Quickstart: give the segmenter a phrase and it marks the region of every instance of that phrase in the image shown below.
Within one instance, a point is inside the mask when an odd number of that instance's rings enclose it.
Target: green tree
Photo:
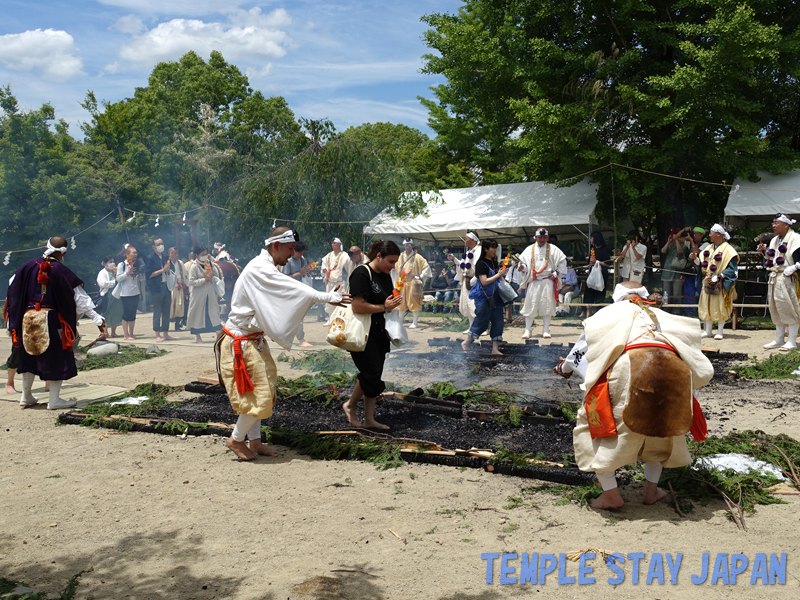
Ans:
[[[800,57],[800,13],[797,2],[712,0],[589,2],[514,0],[467,0],[457,15],[429,15],[423,18],[431,27],[424,36],[427,44],[439,53],[426,55],[425,72],[445,75],[448,82],[434,89],[438,103],[428,102],[431,125],[443,144],[490,175],[487,181],[533,179],[558,182],[613,162],[644,171],[613,168],[594,173],[589,179],[599,184],[597,215],[609,223],[614,207],[644,229],[654,226],[663,235],[667,228],[690,219],[720,219],[728,189],[699,185],[678,178],[730,183],[735,176],[755,177],[756,168],[780,172],[797,167]],[[657,177],[642,171],[660,172],[676,178]]]

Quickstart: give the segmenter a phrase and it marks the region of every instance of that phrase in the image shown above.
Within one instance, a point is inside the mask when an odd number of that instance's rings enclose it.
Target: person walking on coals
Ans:
[[[504,324],[503,315],[503,303],[498,292],[498,280],[506,275],[508,268],[500,267],[496,255],[498,244],[495,239],[487,239],[482,242],[481,257],[476,264],[475,271],[478,280],[470,291],[470,297],[475,303],[475,318],[467,334],[467,338],[462,344],[462,348],[466,351],[470,346],[474,339],[478,339],[491,321],[490,335],[493,343],[492,348],[492,354],[500,355],[499,346],[502,336]]]
[[[367,344],[363,352],[350,352],[358,371],[357,382],[349,400],[341,406],[350,424],[356,427],[362,427],[357,415],[357,406],[360,399],[364,398],[364,427],[385,430],[390,428],[374,420],[374,411],[377,396],[386,388],[382,378],[383,366],[390,348],[390,342],[385,326],[385,314],[400,306],[403,297],[393,295],[394,286],[390,274],[400,256],[400,249],[393,241],[378,241],[373,243],[367,255],[369,263],[354,270],[349,279],[349,285],[353,312],[357,314],[371,314],[371,321]]]

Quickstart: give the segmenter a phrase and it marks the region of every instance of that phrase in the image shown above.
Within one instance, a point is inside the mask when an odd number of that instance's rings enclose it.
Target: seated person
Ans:
[[[559,291],[559,305],[556,309],[556,315],[568,315],[570,311],[569,305],[574,298],[580,296],[580,287],[575,269],[569,268],[566,274],[562,275],[562,286]]]
[[[454,287],[453,279],[454,275],[446,270],[444,263],[437,262],[433,268],[434,275],[431,282],[431,289],[435,294],[435,303],[432,312],[435,314],[439,312],[440,306],[442,314],[451,312],[451,307],[450,303],[454,300],[455,289],[450,289]],[[444,301],[444,306],[441,305]]]

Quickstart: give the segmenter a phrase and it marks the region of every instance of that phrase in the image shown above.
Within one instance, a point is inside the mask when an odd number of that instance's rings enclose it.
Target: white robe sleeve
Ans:
[[[95,306],[91,299],[81,285],[74,288],[74,298],[76,306],[76,311],[78,320],[84,314],[92,319],[93,323],[98,326],[102,326],[104,321],[102,317],[94,310]]]
[[[585,357],[588,347],[586,340],[585,332],[584,331],[572,348],[569,354],[565,357],[565,361],[561,368],[564,373],[573,373],[580,383],[584,383],[586,376],[588,363]]]

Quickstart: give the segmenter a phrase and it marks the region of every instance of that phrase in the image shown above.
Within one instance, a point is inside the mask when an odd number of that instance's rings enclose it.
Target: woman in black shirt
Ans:
[[[363,424],[357,419],[357,402],[363,397],[364,401],[364,427],[386,430],[390,428],[374,420],[374,412],[376,397],[386,388],[381,376],[385,360],[390,348],[390,341],[386,331],[384,314],[399,306],[403,298],[392,294],[394,286],[390,273],[399,259],[400,249],[393,241],[375,241],[367,254],[369,264],[354,269],[349,279],[349,287],[352,298],[352,309],[355,314],[371,314],[371,321],[367,344],[363,352],[351,352],[351,356],[359,372],[357,376],[358,380],[349,399],[342,407],[350,424],[359,428]]]
[[[462,348],[466,351],[470,346],[474,339],[478,339],[481,334],[491,322],[490,335],[493,343],[492,354],[500,355],[499,346],[502,336],[504,324],[503,317],[503,302],[499,294],[497,281],[507,273],[507,268],[501,267],[496,256],[498,245],[495,239],[485,239],[482,243],[481,256],[475,267],[475,273],[478,281],[471,288],[469,298],[475,302],[475,318],[467,334],[467,338],[462,344]]]

